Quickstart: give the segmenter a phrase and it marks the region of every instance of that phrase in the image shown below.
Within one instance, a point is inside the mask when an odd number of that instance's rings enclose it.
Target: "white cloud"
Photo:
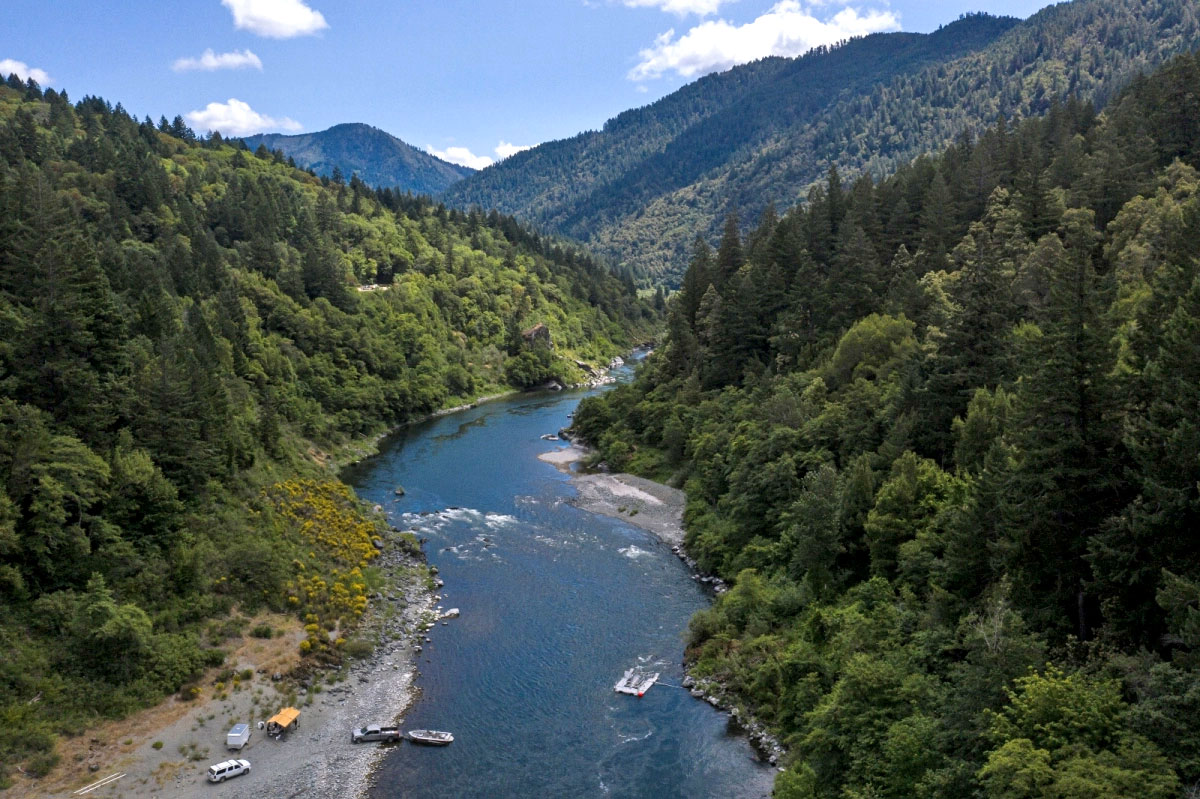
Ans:
[[[724,20],[704,21],[677,39],[673,29],[657,37],[653,46],[639,52],[640,62],[626,75],[631,81],[641,81],[658,78],[670,71],[687,78],[770,56],[798,56],[817,46],[830,44],[856,36],[899,29],[899,18],[891,11],[871,10],[863,13],[851,8],[845,8],[824,22],[794,0],[781,0],[766,13],[751,22],[737,26]]]
[[[194,70],[213,71],[224,69],[255,68],[261,71],[263,67],[262,63],[258,56],[248,49],[217,54],[209,47],[199,58],[186,57],[177,59],[171,67],[176,72]]]
[[[0,79],[5,78],[14,73],[23,80],[31,78],[40,85],[47,85],[53,82],[52,78],[42,69],[29,67],[26,63],[8,58],[0,59]]]
[[[534,145],[517,145],[501,140],[494,149],[496,159],[485,155],[475,155],[468,147],[450,146],[443,150],[436,149],[431,145],[426,145],[426,151],[442,160],[474,169],[482,169],[522,151],[532,149]]]
[[[245,102],[232,98],[226,103],[210,103],[202,110],[191,111],[184,116],[194,129],[202,131],[219,131],[226,137],[244,136],[269,130],[297,131],[301,129],[301,124],[287,117],[276,119],[256,112]]]
[[[621,0],[624,5],[631,8],[646,7],[658,8],[665,12],[675,14],[682,17],[688,14],[695,14],[699,16],[705,16],[716,13],[722,4],[731,0]]]
[[[315,33],[328,27],[326,20],[320,12],[313,9],[300,0],[221,0],[222,4],[232,12],[236,29],[246,30],[261,36],[273,38],[288,38]]]
[[[445,161],[475,169],[482,169],[494,163],[493,159],[487,156],[474,154],[466,147],[451,146],[442,151],[427,145],[426,149],[431,154]]]
[[[502,160],[523,151],[533,149],[531,145],[522,146],[509,143],[501,140],[494,150],[499,159]]]

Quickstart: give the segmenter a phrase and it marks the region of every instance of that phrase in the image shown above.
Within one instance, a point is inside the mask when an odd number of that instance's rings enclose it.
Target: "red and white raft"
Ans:
[[[635,668],[629,668],[614,686],[615,692],[642,697],[649,688],[654,685],[660,673],[648,673],[642,672]]]

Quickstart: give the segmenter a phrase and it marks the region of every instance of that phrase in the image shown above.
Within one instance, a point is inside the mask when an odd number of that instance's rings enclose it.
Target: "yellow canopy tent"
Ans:
[[[267,721],[266,729],[268,734],[277,737],[281,736],[294,726],[298,726],[298,719],[301,712],[297,709],[292,707],[288,707],[281,710]]]

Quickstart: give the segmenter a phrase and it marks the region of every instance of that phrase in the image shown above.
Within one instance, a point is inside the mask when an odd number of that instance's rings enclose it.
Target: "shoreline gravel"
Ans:
[[[247,655],[226,664],[236,670],[253,669],[256,675],[237,691],[229,690],[188,703],[172,698],[155,708],[100,730],[87,731],[98,750],[93,761],[100,769],[80,778],[78,769],[38,781],[23,781],[13,786],[14,796],[33,797],[69,796],[110,775],[125,775],[85,794],[90,799],[288,799],[305,796],[365,797],[375,769],[388,747],[373,743],[351,744],[349,735],[354,726],[399,723],[417,696],[416,648],[425,645],[425,632],[433,625],[438,597],[431,589],[432,577],[422,555],[412,556],[394,542],[400,533],[392,531],[376,564],[391,575],[391,588],[374,596],[356,635],[381,642],[370,657],[349,662],[341,671],[320,671],[295,683],[286,677],[277,681]],[[257,727],[257,722],[284,703],[292,691],[301,714],[298,727],[278,742]],[[218,785],[206,782],[207,766],[235,757],[249,760],[251,772]],[[225,750],[225,735],[232,723],[253,720],[251,740],[240,752]],[[290,647],[298,646],[299,636],[276,640]],[[329,676],[338,674],[344,678],[330,684]]]
[[[682,547],[684,533],[682,517],[686,502],[686,496],[683,491],[635,475],[622,473],[604,473],[584,474],[571,468],[589,454],[590,450],[575,443],[567,447],[538,455],[539,460],[552,464],[561,471],[571,475],[571,481],[579,493],[570,503],[586,511],[621,519],[630,524],[649,531],[674,548]]]
[[[686,506],[686,496],[683,491],[634,475],[622,473],[580,473],[572,467],[593,452],[589,448],[572,442],[568,447],[542,454],[539,459],[570,475],[579,495],[570,502],[583,510],[617,518],[655,534],[690,568],[694,580],[705,584],[717,594],[727,591],[728,585],[717,576],[701,574],[695,561],[687,555],[684,545],[683,512]],[[764,725],[739,705],[719,680],[693,677],[685,662],[686,677],[682,684],[695,697],[730,715],[758,751],[763,760],[775,767],[786,756],[786,750]]]

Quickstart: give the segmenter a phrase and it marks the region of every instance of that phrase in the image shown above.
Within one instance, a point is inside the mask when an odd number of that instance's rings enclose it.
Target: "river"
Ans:
[[[445,749],[402,745],[388,753],[380,770],[370,799],[502,797],[764,797],[769,795],[774,771],[757,760],[748,742],[728,728],[728,717],[681,690],[683,636],[689,617],[712,601],[668,548],[648,533],[619,520],[584,512],[567,502],[575,493],[568,477],[536,457],[562,444],[540,438],[567,425],[582,391],[507,398],[409,427],[386,441],[379,454],[342,475],[364,499],[384,506],[393,524],[426,538],[425,551],[445,581],[442,606],[461,609],[461,617],[435,627],[418,660],[420,696],[404,720],[404,727],[450,730],[456,741]],[[639,664],[660,672],[662,682],[640,699],[615,693],[612,687],[625,670]]]

